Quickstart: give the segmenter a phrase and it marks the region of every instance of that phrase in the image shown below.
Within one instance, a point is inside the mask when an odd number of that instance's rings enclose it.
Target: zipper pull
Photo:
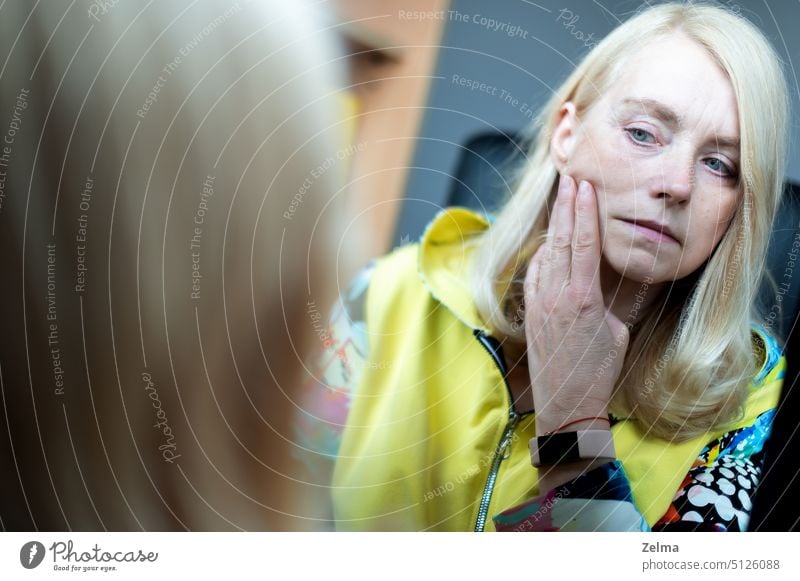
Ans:
[[[507,445],[509,444],[511,440],[510,436],[505,443],[502,459],[507,461],[510,456],[511,452],[511,447]]]
[[[510,457],[511,449],[510,443],[512,443],[514,435],[514,430],[521,416],[512,409],[509,413],[509,423],[507,427],[507,431],[498,449],[498,454],[502,454],[502,459],[506,460]]]

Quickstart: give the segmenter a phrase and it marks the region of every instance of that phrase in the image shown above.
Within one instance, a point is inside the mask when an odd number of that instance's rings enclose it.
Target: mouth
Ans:
[[[637,233],[646,238],[661,243],[671,243],[680,244],[668,226],[659,223],[655,221],[647,220],[631,220],[623,219],[623,221],[630,225]]]

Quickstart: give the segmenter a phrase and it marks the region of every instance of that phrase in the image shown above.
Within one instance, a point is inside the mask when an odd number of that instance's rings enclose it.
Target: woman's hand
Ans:
[[[551,218],[546,242],[537,250],[529,265],[524,286],[525,322],[528,360],[533,392],[537,433],[542,435],[575,419],[593,416],[606,417],[609,400],[623,364],[628,342],[628,329],[604,304],[600,283],[600,263],[601,251],[596,194],[590,183],[582,181],[579,188],[571,176],[561,176],[557,198]],[[607,422],[588,421],[571,425],[568,430],[609,427]]]

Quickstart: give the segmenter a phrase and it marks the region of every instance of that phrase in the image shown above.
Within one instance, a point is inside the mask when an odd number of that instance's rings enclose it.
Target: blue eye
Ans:
[[[706,158],[706,163],[707,167],[713,171],[720,174],[724,177],[735,177],[732,169],[726,164],[721,160],[717,158]]]
[[[628,128],[624,130],[629,134],[629,135],[632,140],[637,143],[646,144],[651,143],[655,143],[655,137],[649,132],[643,129],[639,128]]]

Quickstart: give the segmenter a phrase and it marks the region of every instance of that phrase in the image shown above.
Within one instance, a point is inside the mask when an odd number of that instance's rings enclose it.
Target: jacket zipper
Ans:
[[[488,515],[488,511],[501,463],[505,457],[506,451],[512,439],[514,430],[521,417],[514,409],[513,401],[509,407],[508,420],[498,445],[495,451],[490,469],[481,498],[474,531],[483,533]],[[491,343],[492,339],[479,330],[475,330],[475,336],[490,355],[502,374],[508,394],[510,390],[506,376],[505,364]]]

